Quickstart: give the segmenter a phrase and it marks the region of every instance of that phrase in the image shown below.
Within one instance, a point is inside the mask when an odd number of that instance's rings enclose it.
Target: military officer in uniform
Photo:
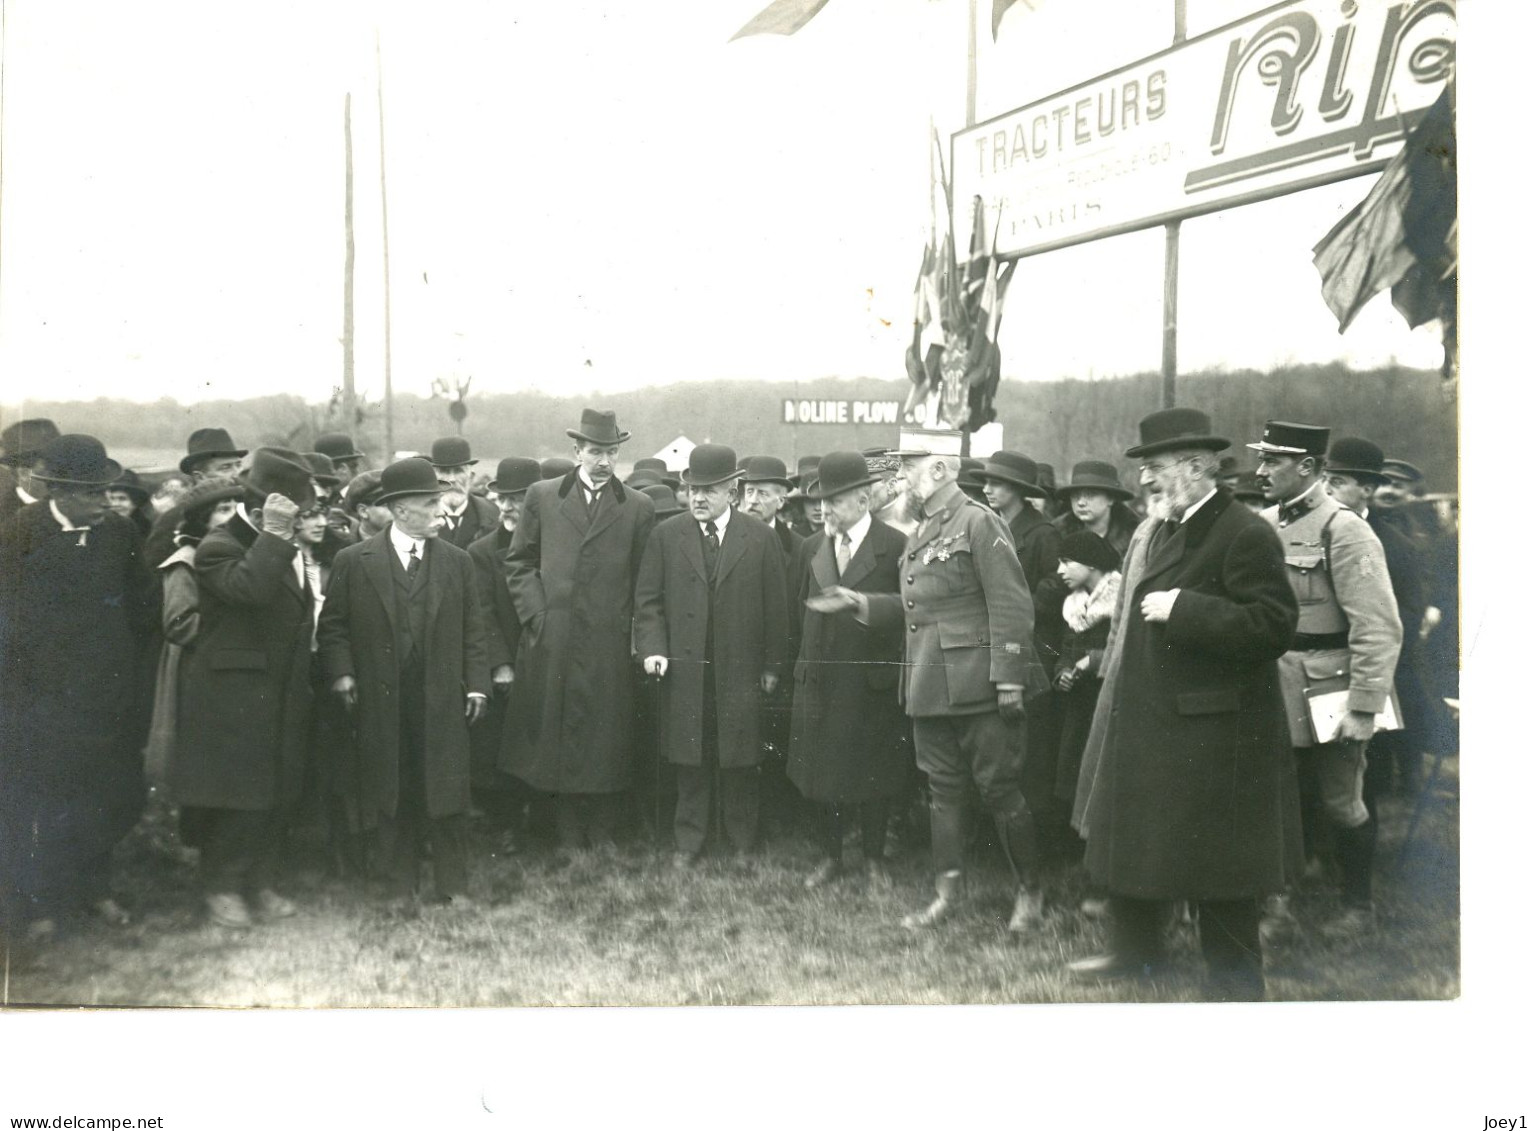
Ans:
[[[1247,446],[1259,453],[1257,481],[1271,505],[1262,515],[1278,528],[1285,552],[1288,574],[1300,611],[1292,647],[1279,662],[1292,742],[1298,757],[1306,829],[1311,822],[1310,797],[1334,830],[1342,874],[1342,911],[1325,929],[1328,936],[1357,937],[1372,928],[1372,870],[1377,828],[1363,799],[1366,746],[1389,697],[1403,635],[1381,543],[1365,520],[1330,497],[1325,490],[1325,457],[1329,441],[1329,428],[1268,420],[1261,441]],[[1310,713],[1310,696],[1337,690],[1346,692],[1343,708],[1329,733],[1318,733]],[[1273,902],[1265,930],[1272,939],[1291,928],[1291,914]]]
[[[960,433],[905,433],[902,446],[890,454],[900,457],[910,496],[921,505],[923,518],[902,555],[899,594],[867,594],[834,588],[857,618],[877,630],[900,624],[906,647],[899,696],[912,720],[917,763],[930,780],[931,832],[936,898],[924,909],[903,919],[909,929],[930,928],[953,915],[962,896],[967,797],[973,786],[992,815],[1017,888],[1010,930],[1027,931],[1039,920],[1042,900],[1036,872],[1033,820],[1020,786],[1025,750],[1016,729],[1024,725],[1026,701],[1049,686],[1034,645],[1032,603],[1008,527],[985,506],[968,500],[956,482],[960,469]]]

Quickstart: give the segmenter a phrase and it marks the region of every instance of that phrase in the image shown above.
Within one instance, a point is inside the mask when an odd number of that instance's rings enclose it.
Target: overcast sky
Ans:
[[[928,225],[928,120],[947,136],[964,123],[965,0],[837,0],[795,37],[727,41],[762,0],[606,4],[521,0],[391,7],[313,3],[78,5],[12,0],[7,5],[3,242],[0,246],[0,365],[50,397],[205,398],[292,391],[319,400],[341,379],[343,95],[352,90],[357,202],[357,380],[363,392],[382,388],[383,307],[374,31],[384,46],[395,387],[425,393],[436,375],[472,375],[481,390],[607,391],[676,379],[901,376],[914,273]],[[1320,300],[1310,247],[1371,185],[1365,178],[1186,223],[1181,240],[1181,368],[1321,361],[1438,365],[1441,347],[1434,331],[1409,332],[1382,296],[1343,337]],[[1035,258],[1022,265],[1005,313],[1005,375],[1025,379],[1112,375],[1159,367],[1163,236],[1158,229]],[[1169,8],[1142,0],[1038,0],[1036,12],[1017,4],[980,62],[983,118],[1168,46]],[[1192,35],[1242,15],[1255,1],[1189,0]]]

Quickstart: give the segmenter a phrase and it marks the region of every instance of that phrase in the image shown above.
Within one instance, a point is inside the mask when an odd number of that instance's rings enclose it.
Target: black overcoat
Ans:
[[[439,540],[466,550],[475,542],[500,530],[500,514],[496,505],[486,498],[472,494],[467,496],[467,505],[456,528],[451,531],[445,529],[439,533]]]
[[[83,535],[63,530],[45,501],[21,507],[0,530],[0,884],[14,892],[39,892],[67,878],[80,864],[110,849],[138,820],[144,797],[139,744],[143,721],[138,666],[158,615],[158,584],[142,560],[138,535],[129,521],[111,513]]]
[[[537,789],[556,793],[606,793],[626,789],[632,773],[633,686],[631,635],[635,579],[655,514],[650,498],[612,479],[602,490],[596,515],[589,519],[576,469],[561,478],[530,486],[504,569],[523,632],[499,765]]]
[[[503,562],[513,536],[499,525],[497,529],[472,543],[468,549],[475,571],[478,601],[485,628],[488,669],[515,664],[522,630],[506,579]],[[507,698],[494,694],[484,719],[471,729],[471,783],[474,788],[503,788],[512,781],[497,769],[508,712]]]
[[[666,520],[654,529],[645,550],[636,589],[635,647],[638,656],[665,655],[671,663],[662,684],[662,747],[664,756],[678,765],[701,765],[703,760],[703,722],[707,694],[713,694],[717,721],[717,755],[722,769],[755,766],[764,758],[761,678],[766,672],[781,675],[790,651],[784,564],[776,535],[767,525],[747,515],[732,515],[721,543],[714,586],[707,577],[700,525],[688,512]],[[712,654],[707,651],[707,621],[714,646]]]
[[[829,615],[805,607],[807,598],[835,585],[867,594],[900,592],[899,570],[907,537],[874,518],[843,576],[839,578],[833,545],[823,532],[801,544],[794,566],[792,614],[798,615],[788,776],[805,797],[818,802],[860,802],[893,797],[905,788],[913,760],[908,721],[895,694],[903,659],[902,625],[899,621],[877,628],[859,624],[851,610]]]
[[[364,827],[372,827],[379,815],[394,816],[399,799],[401,664],[396,623],[399,613],[389,555],[395,553],[387,530],[340,552],[334,563],[319,626],[321,656],[328,686],[345,675],[357,681],[357,704],[353,713],[357,739],[358,812]],[[438,818],[466,812],[470,803],[470,738],[465,713],[468,692],[490,693],[490,677],[473,565],[466,552],[438,538],[426,541],[423,562],[428,593],[425,668],[426,748],[423,753],[428,817]]]
[[[1271,525],[1220,490],[1151,553],[1128,594],[1119,671],[1107,690],[1113,696],[1105,745],[1089,801],[1087,863],[1092,876],[1115,894],[1150,899],[1240,899],[1282,890],[1288,865],[1286,849],[1292,754],[1276,661],[1289,648],[1298,616],[1280,541]],[[1150,624],[1139,611],[1147,593],[1180,589],[1168,622]]]
[[[184,649],[180,663],[175,746],[169,777],[172,796],[182,806],[264,811],[294,803],[302,786],[313,698],[311,675],[312,607],[292,567],[298,546],[272,534],[255,530],[238,514],[200,540],[194,559],[199,588],[199,636]]]

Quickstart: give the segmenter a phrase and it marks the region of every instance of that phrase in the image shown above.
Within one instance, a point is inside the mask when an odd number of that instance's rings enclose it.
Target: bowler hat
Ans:
[[[433,443],[428,461],[434,467],[452,468],[478,463],[477,459],[472,456],[469,442],[462,437],[455,436],[436,439]]]
[[[316,500],[310,468],[297,453],[280,448],[262,447],[253,451],[251,464],[243,476],[250,492],[263,496],[276,493],[284,496],[302,508],[310,507]]]
[[[901,458],[927,456],[961,456],[962,432],[954,430],[926,430],[900,430],[898,446],[888,450],[887,454]]]
[[[1274,420],[1265,423],[1262,439],[1258,442],[1246,444],[1248,448],[1262,453],[1282,455],[1292,457],[1323,456],[1329,446],[1330,428],[1321,426]]]
[[[1199,410],[1187,408],[1171,408],[1152,413],[1139,423],[1140,443],[1124,452],[1128,458],[1138,458],[1173,450],[1196,449],[1219,451],[1229,448],[1232,444],[1228,439],[1213,435],[1210,418]]]
[[[65,434],[48,441],[35,456],[40,469],[34,471],[34,477],[53,483],[95,487],[105,487],[117,479],[123,470],[120,464],[108,458],[101,442],[93,436],[81,434]]]
[[[690,452],[689,465],[682,475],[683,484],[693,487],[706,487],[736,479],[743,473],[736,466],[736,456],[734,450],[726,445],[706,443],[697,446]]]
[[[310,468],[314,479],[324,485],[335,486],[341,483],[341,478],[337,473],[331,457],[320,451],[302,453],[302,459]]]
[[[1119,570],[1122,558],[1105,538],[1088,530],[1078,530],[1063,538],[1059,551],[1059,559],[1080,563],[1105,572]]]
[[[33,461],[46,444],[59,437],[60,433],[55,423],[49,418],[20,419],[0,431],[0,447],[4,447],[4,455],[0,457],[0,464],[15,466]]]
[[[374,505],[382,505],[399,498],[421,495],[438,495],[442,493],[433,462],[418,456],[404,459],[391,464],[381,472],[380,492]]]
[[[665,485],[658,483],[641,488],[641,492],[653,501],[655,518],[659,520],[682,512],[684,508],[678,504],[676,493],[670,488]]]
[[[248,454],[248,449],[238,449],[227,431],[221,428],[204,428],[196,430],[189,436],[186,455],[179,463],[180,470],[190,474],[195,466],[205,460],[213,458],[239,458]]]
[[[136,505],[141,505],[149,499],[151,492],[144,486],[140,477],[136,471],[125,468],[115,480],[108,485],[109,490],[120,491],[128,494],[137,500]]]
[[[1330,446],[1325,471],[1329,473],[1338,473],[1352,476],[1360,480],[1380,484],[1388,482],[1388,477],[1383,474],[1384,458],[1381,448],[1367,439],[1355,437],[1341,437]]]
[[[488,486],[488,490],[501,494],[515,494],[526,490],[541,478],[539,462],[528,457],[508,457],[499,461],[496,477]]]
[[[540,461],[541,479],[558,479],[568,474],[576,468],[575,461],[562,457],[552,457]]]
[[[872,484],[879,480],[868,471],[865,457],[858,451],[836,451],[824,456],[819,466],[815,484],[807,490],[807,497],[820,500],[824,500],[847,491]]]
[[[345,433],[326,433],[317,437],[314,442],[315,450],[328,456],[334,461],[340,461],[364,458],[364,454],[356,450],[352,438]]]
[[[583,409],[579,428],[566,430],[567,435],[576,440],[605,446],[623,443],[630,438],[631,433],[620,431],[617,426],[616,415],[612,410],[601,411],[590,409]]]
[[[632,470],[637,471],[646,470],[656,472],[660,479],[670,474],[666,462],[658,457],[644,457],[635,461]]]
[[[1048,494],[1039,484],[1039,469],[1036,462],[1021,452],[1002,450],[993,454],[983,465],[977,477],[981,480],[996,480],[1008,483],[1018,488],[1028,497],[1044,498]]]
[[[1406,483],[1418,483],[1423,481],[1425,477],[1423,472],[1413,464],[1405,460],[1393,459],[1385,459],[1381,470],[1383,475],[1388,479]]]
[[[355,476],[348,484],[344,492],[343,505],[346,510],[351,511],[361,504],[376,505],[378,495],[381,489],[381,474],[376,471],[367,471]]]
[[[1086,460],[1075,464],[1072,469],[1069,483],[1057,488],[1056,493],[1060,499],[1069,499],[1074,490],[1091,489],[1125,499],[1130,499],[1134,493],[1124,487],[1114,466],[1106,461]]]
[[[776,456],[748,456],[743,463],[743,473],[742,482],[747,483],[779,483],[788,488],[792,486],[785,463]]]

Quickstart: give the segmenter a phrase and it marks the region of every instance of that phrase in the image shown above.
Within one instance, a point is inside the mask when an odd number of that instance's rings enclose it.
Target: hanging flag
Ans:
[[[1456,191],[1456,151],[1453,131],[1452,86],[1450,81],[1362,202],[1335,225],[1314,248],[1314,260],[1322,280],[1322,293],[1343,334],[1366,303],[1382,289],[1395,288],[1395,303],[1412,327],[1434,318],[1455,319],[1455,283],[1457,256]]]
[[[731,40],[759,34],[775,34],[789,36],[798,31],[824,7],[829,0],[773,0],[732,36]]]

